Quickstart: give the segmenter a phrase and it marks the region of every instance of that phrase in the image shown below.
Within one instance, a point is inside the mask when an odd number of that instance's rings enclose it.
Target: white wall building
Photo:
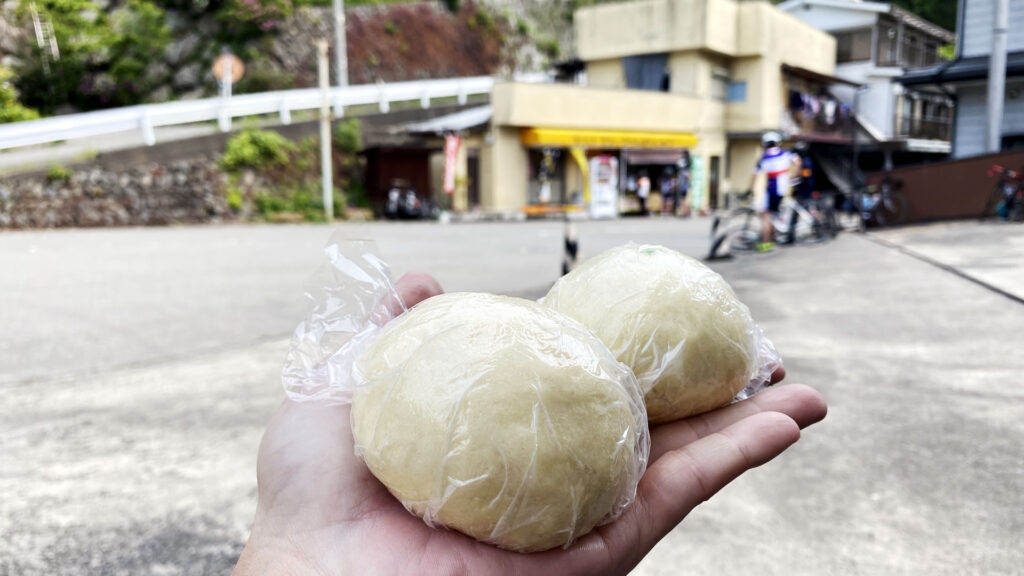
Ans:
[[[986,153],[987,101],[987,86],[994,25],[994,0],[960,0],[958,23],[959,41],[956,59],[952,62],[910,72],[901,79],[902,84],[912,88],[932,86],[953,92],[957,95],[957,111],[953,136],[953,156],[960,158]],[[1007,46],[1006,92],[1004,98],[1004,114],[1002,122],[1002,149],[1024,148],[1024,0],[1010,0]]]
[[[863,128],[886,154],[897,151],[947,154],[950,150],[949,142],[953,117],[953,97],[934,86],[918,89],[907,89],[896,80],[909,71],[938,64],[942,61],[939,55],[940,47],[954,42],[955,37],[952,33],[913,14],[888,3],[857,0],[789,0],[777,6],[782,10],[819,29],[831,33],[837,39],[836,76],[861,84],[861,90],[836,88],[837,95],[849,101],[854,101],[858,119]]]

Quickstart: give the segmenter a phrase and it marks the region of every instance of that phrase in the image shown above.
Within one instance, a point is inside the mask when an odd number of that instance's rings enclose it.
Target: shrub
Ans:
[[[228,140],[225,153],[220,160],[220,167],[230,173],[236,173],[245,168],[259,169],[287,163],[289,159],[289,153],[296,149],[294,144],[276,132],[256,129],[247,129]]]
[[[559,59],[561,52],[561,47],[557,40],[551,39],[545,39],[547,40],[538,41],[537,46],[538,50],[545,54],[550,58],[554,60]]]
[[[356,155],[361,149],[361,126],[360,121],[356,118],[349,118],[349,119],[339,122],[335,130],[335,136],[336,148],[341,152],[347,155]]]
[[[257,210],[264,219],[271,221],[293,221],[320,222],[325,221],[321,190],[319,183],[305,182],[293,188],[280,190],[265,190],[256,195],[255,200]],[[346,198],[338,189],[333,190],[333,218],[344,219],[346,212]]]
[[[0,124],[5,123],[37,119],[39,116],[36,111],[25,106],[19,102],[18,93],[14,87],[9,81],[13,74],[7,69],[0,67]]]
[[[237,212],[242,209],[243,201],[243,197],[241,191],[233,187],[227,190],[225,194],[227,204],[231,210]]]
[[[225,0],[217,14],[219,19],[230,32],[242,36],[256,36],[275,29],[281,22],[291,16],[294,10],[291,0]]]
[[[65,167],[55,164],[48,169],[46,176],[47,181],[52,182],[65,182],[70,180],[73,176],[73,172]]]

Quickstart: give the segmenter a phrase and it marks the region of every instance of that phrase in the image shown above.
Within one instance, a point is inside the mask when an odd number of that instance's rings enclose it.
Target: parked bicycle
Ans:
[[[798,201],[788,197],[784,198],[778,213],[772,216],[773,235],[778,244],[808,244],[824,242],[834,237],[836,233],[836,224],[835,215],[828,199],[816,194],[812,199]],[[736,197],[743,204],[730,211],[725,217],[717,216],[713,222],[711,244],[707,259],[720,258],[733,251],[741,252],[754,250],[761,239],[762,220],[759,212],[751,206],[752,194],[746,193]]]
[[[854,204],[860,211],[860,229],[862,230],[870,224],[874,224],[880,227],[898,224],[905,220],[907,209],[907,199],[900,190],[902,182],[886,176],[878,185],[870,185],[862,189],[855,195]]]
[[[997,217],[1003,220],[1024,221],[1024,173],[1008,169],[1000,165],[993,165],[988,172],[989,177],[998,177],[994,189],[987,202],[981,218]]]

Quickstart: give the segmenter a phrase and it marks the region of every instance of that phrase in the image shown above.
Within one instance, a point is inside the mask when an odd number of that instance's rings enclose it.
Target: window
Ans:
[[[711,79],[711,95],[713,99],[720,101],[728,101],[730,79],[727,71],[723,69],[713,69]]]
[[[837,55],[836,59],[837,63],[866,61],[871,59],[871,51],[872,31],[871,28],[838,33],[835,35],[837,42]]]
[[[634,89],[660,91],[669,91],[670,81],[668,70],[668,54],[650,54],[645,55],[626,57],[622,59],[627,88]]]
[[[727,99],[728,102],[746,102],[747,83],[744,81],[735,81],[728,84]]]
[[[925,48],[923,65],[930,66],[939,63],[941,60],[939,53],[939,45],[934,41],[930,41],[925,44]]]
[[[885,23],[881,23],[879,27],[877,49],[877,65],[882,66],[896,66],[898,62],[898,29],[895,24]]]
[[[923,53],[922,41],[919,35],[913,32],[905,31],[904,36],[904,41],[902,59],[902,66],[906,68],[912,68],[921,66]]]

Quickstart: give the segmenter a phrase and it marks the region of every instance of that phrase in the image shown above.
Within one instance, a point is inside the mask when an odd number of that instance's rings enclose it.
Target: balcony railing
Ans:
[[[805,111],[798,111],[788,110],[783,112],[782,125],[783,130],[792,136],[799,136],[809,140],[832,141],[837,143],[851,141],[855,132],[855,123],[853,117],[848,108],[836,109],[828,111],[823,108],[816,114]]]
[[[896,119],[895,124],[896,138],[926,139],[948,141],[951,139],[952,119],[947,117],[907,117]]]

